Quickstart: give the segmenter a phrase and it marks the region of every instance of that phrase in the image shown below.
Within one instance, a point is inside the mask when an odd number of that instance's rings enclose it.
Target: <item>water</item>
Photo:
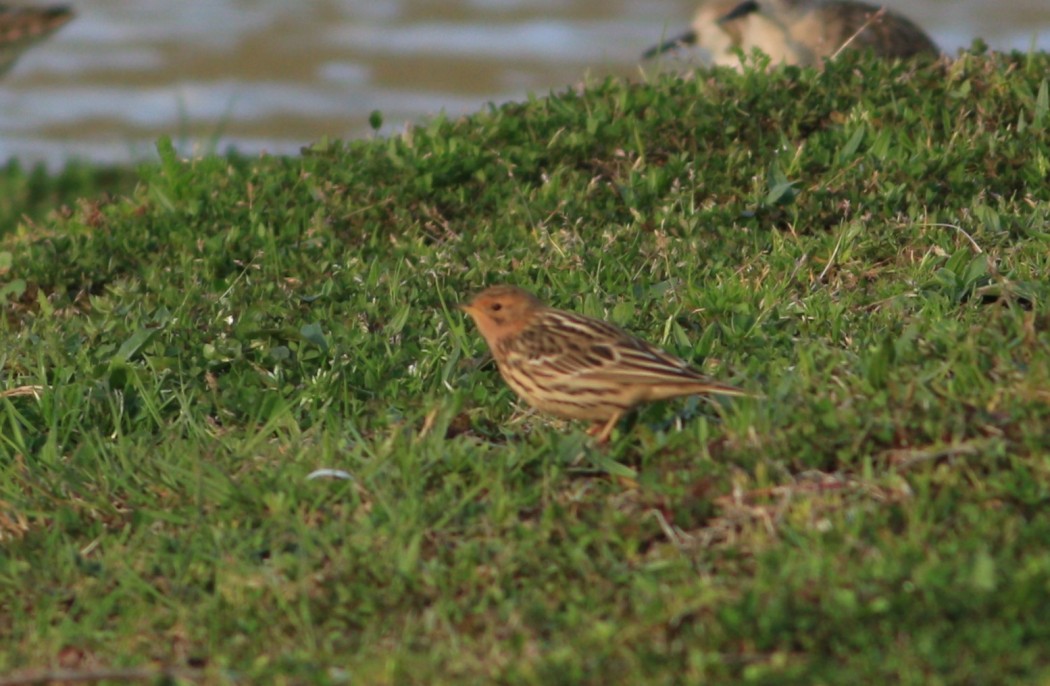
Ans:
[[[488,102],[501,102],[565,89],[593,77],[639,75],[639,53],[663,37],[686,29],[695,7],[691,0],[283,0],[83,0],[74,3],[78,17],[50,40],[30,50],[0,84],[0,159],[14,158],[56,166],[71,156],[100,162],[126,162],[152,155],[156,138],[170,134],[185,154],[235,147],[244,152],[292,153],[322,137],[347,138],[371,135],[368,118],[373,109],[383,113],[385,133],[443,111],[452,116],[477,110]],[[994,49],[1050,49],[1050,4],[1044,0],[922,0],[912,3],[886,0],[921,25],[950,54],[980,36]]]

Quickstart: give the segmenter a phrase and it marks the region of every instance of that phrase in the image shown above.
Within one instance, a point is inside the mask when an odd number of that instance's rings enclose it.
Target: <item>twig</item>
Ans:
[[[681,548],[684,544],[682,532],[671,526],[660,510],[654,508],[649,511],[654,516],[667,539],[676,547]]]
[[[847,226],[839,235],[838,239],[825,267],[817,278],[818,283],[823,283],[824,279],[828,272],[834,264],[836,258],[846,234],[849,231]]]
[[[162,678],[169,680],[181,679],[199,681],[204,675],[203,670],[188,668],[98,668],[81,670],[53,669],[30,669],[0,677],[0,686],[29,686],[56,682],[77,683],[108,681],[154,681]]]
[[[957,225],[945,223],[928,223],[923,226],[933,227],[950,228],[954,229],[964,236],[968,241],[976,254],[982,254],[984,252],[971,235],[967,233],[964,229]]]
[[[904,471],[920,463],[958,456],[974,456],[998,443],[994,438],[985,440],[976,440],[965,443],[957,443],[937,448],[892,450],[884,454],[895,471]]]
[[[13,397],[27,396],[31,395],[39,399],[39,395],[45,388],[44,386],[36,385],[25,385],[0,391],[0,397],[6,398]]]
[[[864,31],[875,22],[880,21],[886,12],[886,7],[880,7],[876,12],[869,16],[863,25],[856,31],[831,55],[830,60],[836,59],[841,52],[845,49]]]

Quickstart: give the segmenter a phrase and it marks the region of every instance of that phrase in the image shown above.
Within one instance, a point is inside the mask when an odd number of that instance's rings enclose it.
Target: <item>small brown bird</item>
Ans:
[[[19,7],[0,5],[0,76],[10,69],[25,50],[53,33],[73,18],[73,10],[64,6],[55,6],[39,8]]]
[[[820,66],[823,59],[832,57],[841,50],[870,50],[882,58],[908,58],[924,54],[936,56],[940,50],[921,28],[905,17],[879,6],[853,0],[745,0],[741,3],[730,0],[709,0],[698,9],[691,31],[646,51],[643,57],[650,57],[681,45],[695,44],[709,51],[715,64],[741,67],[734,50],[738,48],[748,55],[756,48],[770,56],[772,62],[804,66]]]
[[[514,286],[500,285],[485,289],[461,308],[472,317],[491,351],[503,378],[516,393],[537,410],[566,418],[591,421],[593,425],[588,432],[600,443],[607,441],[619,418],[638,404],[681,396],[705,393],[745,396],[749,394],[738,388],[712,380],[693,369],[685,362],[605,321],[549,307],[528,292]]]

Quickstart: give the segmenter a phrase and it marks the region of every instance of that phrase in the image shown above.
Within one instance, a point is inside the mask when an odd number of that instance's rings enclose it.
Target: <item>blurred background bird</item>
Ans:
[[[704,52],[712,63],[722,66],[740,67],[740,61],[733,49],[742,46],[744,41],[743,29],[747,28],[748,22],[742,18],[730,21],[724,19],[741,4],[739,0],[710,0],[701,3],[694,16],[691,28],[687,31],[648,49],[643,54],[643,59],[649,59],[674,49],[685,47],[697,47]]]
[[[679,359],[605,321],[546,306],[532,294],[514,286],[500,285],[485,289],[461,308],[472,317],[491,351],[503,378],[518,395],[537,410],[564,418],[591,421],[589,433],[601,444],[607,440],[619,419],[638,404],[681,396],[708,393],[742,396],[751,395],[740,389],[708,378]]]
[[[735,48],[748,55],[756,48],[770,56],[772,64],[783,63],[802,66],[819,66],[823,59],[832,57],[842,50],[870,50],[883,58],[907,58],[925,54],[935,56],[940,53],[937,46],[921,28],[905,17],[880,6],[849,0],[712,0],[699,7],[690,31],[646,50],[644,57],[649,58],[679,46],[696,45],[709,53],[711,61],[719,65],[741,67]]]
[[[55,6],[35,8],[31,7],[16,7],[8,5],[0,5],[0,76],[10,70],[20,56],[30,47],[46,38],[71,20],[74,15],[71,9],[65,6]]]

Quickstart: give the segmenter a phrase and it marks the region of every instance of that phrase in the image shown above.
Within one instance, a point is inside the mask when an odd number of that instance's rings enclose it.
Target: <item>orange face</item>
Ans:
[[[476,295],[469,303],[459,306],[472,317],[490,348],[494,348],[498,341],[517,334],[530,322],[533,313],[543,305],[533,296],[524,290],[511,286],[493,286]]]

